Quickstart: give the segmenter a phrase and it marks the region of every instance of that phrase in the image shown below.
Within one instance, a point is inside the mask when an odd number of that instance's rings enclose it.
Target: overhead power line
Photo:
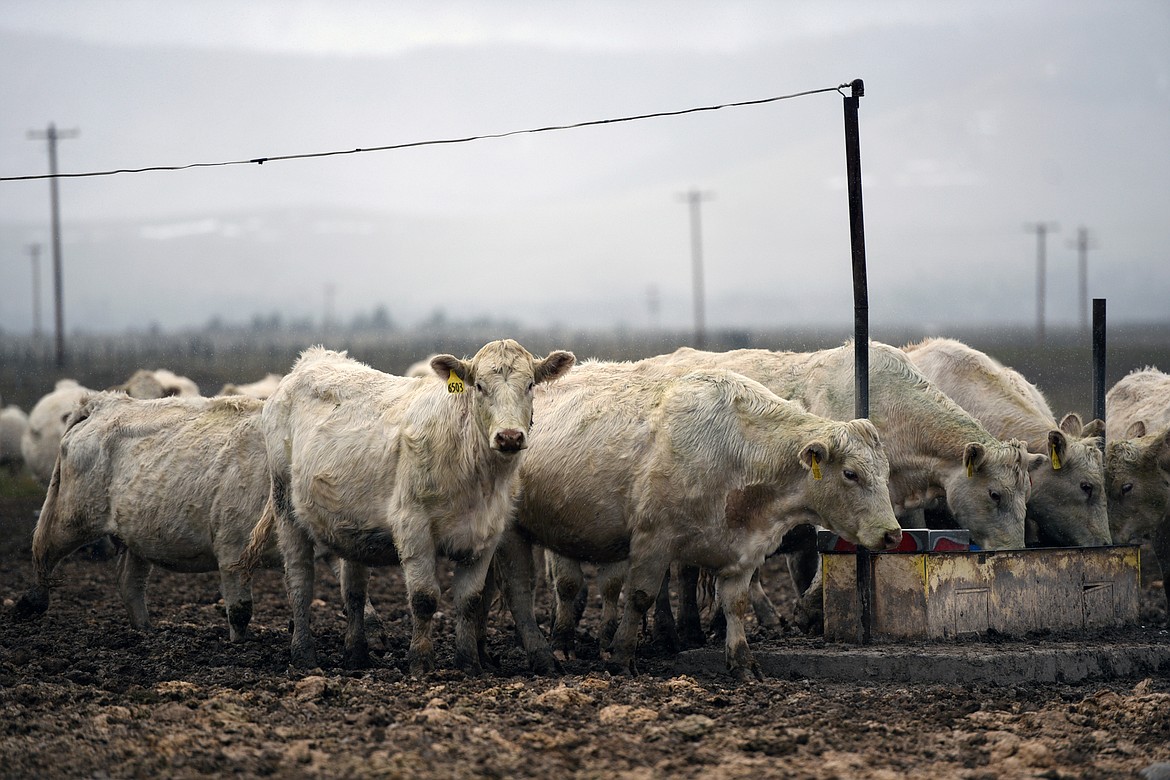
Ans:
[[[125,173],[131,174],[160,171],[176,171],[198,168],[220,167],[238,165],[262,164],[269,162],[305,159],[388,151],[428,146],[458,144],[490,139],[498,139],[517,135],[576,129],[587,127],[677,116],[723,109],[759,105],[827,92],[839,92],[850,84],[811,90],[765,98],[683,109],[533,128],[452,138],[417,141],[363,148],[270,156],[214,162],[202,162],[174,165],[161,165],[72,173],[60,173],[7,176],[0,177],[0,181],[25,181],[58,178],[77,178],[107,176]]]

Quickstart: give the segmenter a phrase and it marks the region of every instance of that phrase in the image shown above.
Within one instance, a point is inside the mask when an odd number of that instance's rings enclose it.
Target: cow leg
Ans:
[[[775,606],[763,588],[760,577],[760,569],[757,568],[753,573],[749,588],[749,594],[753,612],[760,626],[774,628],[780,624],[779,616]]]
[[[229,641],[235,643],[244,641],[248,635],[248,629],[253,613],[253,605],[251,585],[243,583],[239,572],[231,568],[230,563],[220,563],[220,583],[227,614],[229,627]],[[239,559],[239,555],[220,559],[229,561]]]
[[[1167,603],[1167,627],[1170,628],[1170,580],[1170,541],[1170,513],[1162,518],[1153,535],[1152,544],[1161,569],[1164,592]]]
[[[483,673],[481,658],[483,636],[480,631],[481,623],[481,614],[485,608],[484,601],[485,582],[495,550],[487,548],[479,557],[468,563],[457,562],[454,568],[453,587],[453,601],[456,615],[455,624],[455,662],[457,667],[473,677]]]
[[[814,537],[813,546],[803,546],[799,549],[784,553],[787,567],[796,592],[803,593],[808,589],[816,575],[819,567],[819,553],[816,549]]]
[[[131,625],[135,630],[150,631],[151,625],[145,599],[145,588],[147,579],[152,567],[150,562],[136,555],[129,550],[125,550],[118,558],[118,580],[120,596],[127,611]]]
[[[417,677],[433,671],[435,667],[433,643],[433,615],[437,611],[440,592],[437,576],[436,551],[429,533],[424,533],[405,539],[399,552],[412,616],[413,631],[408,656],[410,674]],[[403,527],[420,527],[408,518],[403,518]]]
[[[652,637],[653,643],[664,651],[673,655],[678,653],[681,647],[679,633],[670,602],[670,567],[668,566],[664,575],[655,601],[654,626]]]
[[[706,643],[706,635],[702,628],[700,612],[698,604],[698,588],[700,568],[689,564],[679,564],[679,630],[681,645],[686,648],[703,647]]]
[[[627,588],[627,597],[624,610],[613,641],[613,654],[606,666],[611,672],[637,674],[636,661],[636,649],[642,620],[649,609],[654,603],[659,589],[670,564],[670,558],[662,556],[639,556],[636,551],[640,548],[653,548],[649,543],[639,545],[636,536],[631,544],[630,567],[626,580]]]
[[[800,595],[794,607],[794,623],[805,633],[815,635],[824,634],[823,585],[819,567],[809,588]]]
[[[532,545],[510,524],[501,536],[495,552],[493,566],[504,593],[505,599],[512,614],[519,640],[527,655],[529,666],[538,676],[561,672],[559,663],[553,654],[535,618],[534,595],[536,571],[533,560]]]
[[[347,625],[345,640],[344,662],[347,669],[361,669],[370,667],[369,647],[365,629],[364,607],[367,602],[369,571],[365,565],[343,559],[340,564],[340,576],[339,580]]]
[[[620,618],[620,596],[626,580],[628,565],[626,560],[602,565],[598,567],[597,574],[602,601],[601,622],[598,638],[600,649],[604,652],[610,652]]]
[[[729,672],[739,680],[762,679],[762,674],[747,644],[744,621],[751,607],[749,590],[751,577],[750,573],[728,577],[719,576],[717,586],[726,621],[726,661]]]
[[[496,577],[492,575],[493,564],[489,564],[484,581],[483,593],[476,619],[477,651],[481,666],[488,668],[499,673],[502,669],[499,657],[490,654],[487,650],[487,623],[491,607],[498,593]]]
[[[59,505],[59,465],[54,470],[42,509],[35,528],[32,541],[33,583],[18,600],[13,609],[13,617],[18,620],[31,619],[44,613],[48,609],[52,574],[62,560],[85,543],[95,540],[103,534],[102,530],[90,528],[84,521],[62,515]]]
[[[552,646],[554,655],[562,659],[575,658],[575,633],[583,611],[577,612],[577,602],[580,595],[585,589],[584,576],[579,562],[546,550],[546,566],[554,595],[554,609],[552,633]]]
[[[284,578],[292,616],[293,628],[291,646],[291,661],[294,666],[305,669],[314,668],[318,665],[310,625],[311,604],[314,588],[314,545],[308,534],[296,524],[287,501],[286,487],[279,480],[274,480],[273,485],[277,521],[278,545],[284,564]]]
[[[367,637],[372,635],[377,638],[383,653],[388,649],[388,642],[383,621],[367,595],[362,613],[365,625],[365,630]],[[340,558],[332,554],[320,556],[337,580],[344,595],[345,589],[343,582],[343,570]],[[343,609],[348,617],[348,604],[343,597]]]

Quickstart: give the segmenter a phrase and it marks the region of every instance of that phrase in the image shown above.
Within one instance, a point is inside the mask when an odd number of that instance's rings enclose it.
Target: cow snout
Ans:
[[[496,433],[494,438],[495,442],[495,448],[502,452],[518,452],[526,447],[525,435],[523,431],[515,429],[505,429]]]
[[[900,529],[896,529],[886,531],[883,538],[884,549],[888,550],[896,548],[901,543],[902,533]]]

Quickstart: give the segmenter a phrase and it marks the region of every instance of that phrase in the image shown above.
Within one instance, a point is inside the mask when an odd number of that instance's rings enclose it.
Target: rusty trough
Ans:
[[[1134,544],[1083,548],[1045,548],[987,551],[929,551],[873,554],[871,633],[874,640],[948,640],[983,637],[1022,638],[1037,632],[1052,631],[1067,635],[1137,625],[1139,614],[1140,592],[1140,548]],[[846,552],[826,552],[821,554],[824,589],[825,640],[841,642],[862,642],[854,554]]]

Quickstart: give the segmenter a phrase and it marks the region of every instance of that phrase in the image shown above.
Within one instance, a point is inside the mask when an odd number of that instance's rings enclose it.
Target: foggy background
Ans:
[[[1036,221],[1059,223],[1048,239],[1047,323],[1053,327],[1078,323],[1076,232],[1090,230],[1088,296],[1108,298],[1111,323],[1165,323],[1170,317],[1170,154],[1170,5],[1161,0],[1102,2],[642,2],[536,3],[216,2],[0,1],[0,178],[48,172],[46,142],[27,137],[50,124],[79,133],[57,145],[61,173],[245,159],[452,138],[758,99],[865,79],[860,124],[871,321],[918,324],[927,331],[970,326],[1030,326],[1036,320]],[[852,323],[852,301],[841,96],[832,92],[764,105],[461,144],[252,165],[60,180],[66,330],[199,329],[211,323],[383,319],[405,329],[442,321],[507,321],[529,327],[686,329],[692,324],[690,233],[684,191],[701,190],[707,327],[744,329]],[[19,335],[33,328],[31,243],[40,243],[42,329],[52,332],[48,181],[0,181],[0,330]]]

